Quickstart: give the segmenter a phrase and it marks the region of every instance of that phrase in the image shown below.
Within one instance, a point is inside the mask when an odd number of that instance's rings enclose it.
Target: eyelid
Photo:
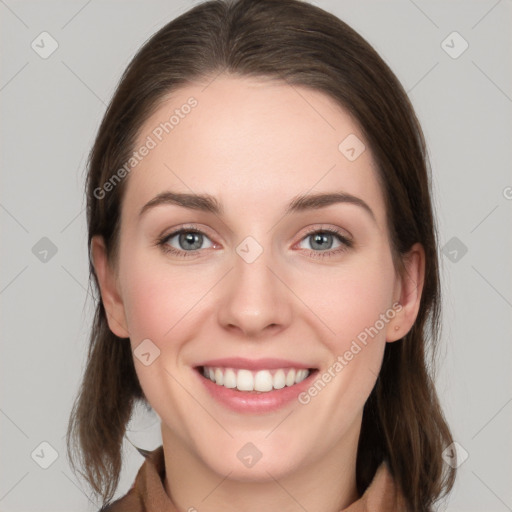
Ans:
[[[184,224],[176,226],[172,228],[167,229],[157,238],[162,239],[177,235],[181,232],[185,231],[196,232],[204,235],[211,239],[215,237],[212,234],[212,230],[206,226],[199,224],[189,223]]]
[[[335,233],[339,235],[348,240],[353,241],[353,237],[351,233],[347,230],[338,226],[327,224],[314,224],[314,225],[306,227],[306,232],[301,236],[301,240],[306,236],[318,232],[330,232]]]

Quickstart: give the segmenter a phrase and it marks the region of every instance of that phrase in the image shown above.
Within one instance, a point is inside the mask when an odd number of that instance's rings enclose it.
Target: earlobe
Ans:
[[[398,278],[395,293],[395,299],[394,303],[399,305],[395,308],[396,314],[391,322],[388,323],[386,341],[391,342],[396,341],[402,338],[407,334],[414,324],[419,310],[424,283],[425,269],[425,254],[423,246],[419,243],[415,243],[403,259],[405,269],[404,275]]]
[[[91,256],[98,281],[103,304],[107,315],[107,319],[110,330],[120,338],[129,338],[129,334],[127,326],[124,307],[121,296],[118,289],[115,273],[108,261],[105,244],[102,236],[96,235],[91,239]]]

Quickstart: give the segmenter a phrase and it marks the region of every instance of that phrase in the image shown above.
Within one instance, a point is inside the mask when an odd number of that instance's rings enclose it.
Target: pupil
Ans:
[[[188,233],[184,235],[182,233],[181,237],[181,241],[183,245],[189,245],[189,248],[198,249],[201,245],[201,235],[198,233]],[[194,246],[194,242],[196,242],[196,247],[191,247]]]
[[[324,234],[316,234],[315,236],[314,234],[314,239],[313,246],[318,243],[318,248],[322,249],[323,248],[330,248],[332,244],[332,241],[329,245],[327,238],[328,237],[332,235]]]

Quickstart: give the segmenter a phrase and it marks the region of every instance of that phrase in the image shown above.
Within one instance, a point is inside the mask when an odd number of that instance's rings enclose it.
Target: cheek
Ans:
[[[183,322],[193,311],[208,288],[207,279],[199,279],[190,268],[170,265],[162,258],[151,258],[134,255],[126,264],[123,270],[123,298],[126,317],[133,343],[149,337],[160,348],[168,344],[169,337],[174,337],[187,322]]]
[[[196,318],[203,310],[205,302],[202,300],[215,285],[219,279],[219,269],[207,266],[199,268],[192,265],[182,265],[168,262],[163,255],[159,255],[154,251],[140,251],[131,252],[131,258],[125,260],[122,277],[123,281],[123,297],[126,319],[133,345],[137,345],[142,340],[148,338],[162,350],[177,352],[181,346],[197,330]]]
[[[314,304],[315,324],[319,326],[318,317],[329,329],[321,339],[328,350],[330,358],[315,381],[299,400],[308,410],[310,415],[319,419],[319,423],[323,424],[326,439],[346,431],[362,409],[374,385],[379,372],[386,343],[385,337],[387,324],[394,315],[386,314],[391,306],[394,281],[394,269],[390,255],[381,256],[375,251],[364,256],[347,260],[334,271],[330,268],[317,272],[304,302]]]
[[[141,386],[148,400],[160,418],[184,439],[188,437],[188,411],[190,407],[190,397],[179,382],[170,376],[182,349],[194,331],[193,327],[194,313],[199,305],[199,301],[205,292],[204,285],[182,266],[174,268],[166,262],[164,258],[133,251],[130,258],[125,260],[121,273],[125,311],[129,329],[131,346],[134,351],[143,340],[149,339],[160,350],[160,354],[148,365],[138,361],[135,354],[135,369]]]
[[[379,257],[371,253],[364,257],[353,257],[342,263],[337,267],[322,267],[308,278],[309,285],[301,280],[301,294],[305,302],[316,316],[327,327],[325,340],[329,340],[332,351],[338,353],[342,350],[346,350],[346,346],[361,333],[377,323],[378,330],[385,334],[382,323],[379,319],[381,314],[385,314],[391,306],[394,283],[394,270],[391,257],[386,255]]]

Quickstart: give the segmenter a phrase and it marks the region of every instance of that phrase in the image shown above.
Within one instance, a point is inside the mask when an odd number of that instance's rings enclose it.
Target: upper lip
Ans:
[[[313,366],[295,361],[282,359],[272,358],[249,359],[237,357],[230,357],[205,361],[196,366],[200,367],[204,366],[211,367],[220,367],[238,369],[245,369],[257,371],[267,369],[293,368],[302,369],[309,369]]]

